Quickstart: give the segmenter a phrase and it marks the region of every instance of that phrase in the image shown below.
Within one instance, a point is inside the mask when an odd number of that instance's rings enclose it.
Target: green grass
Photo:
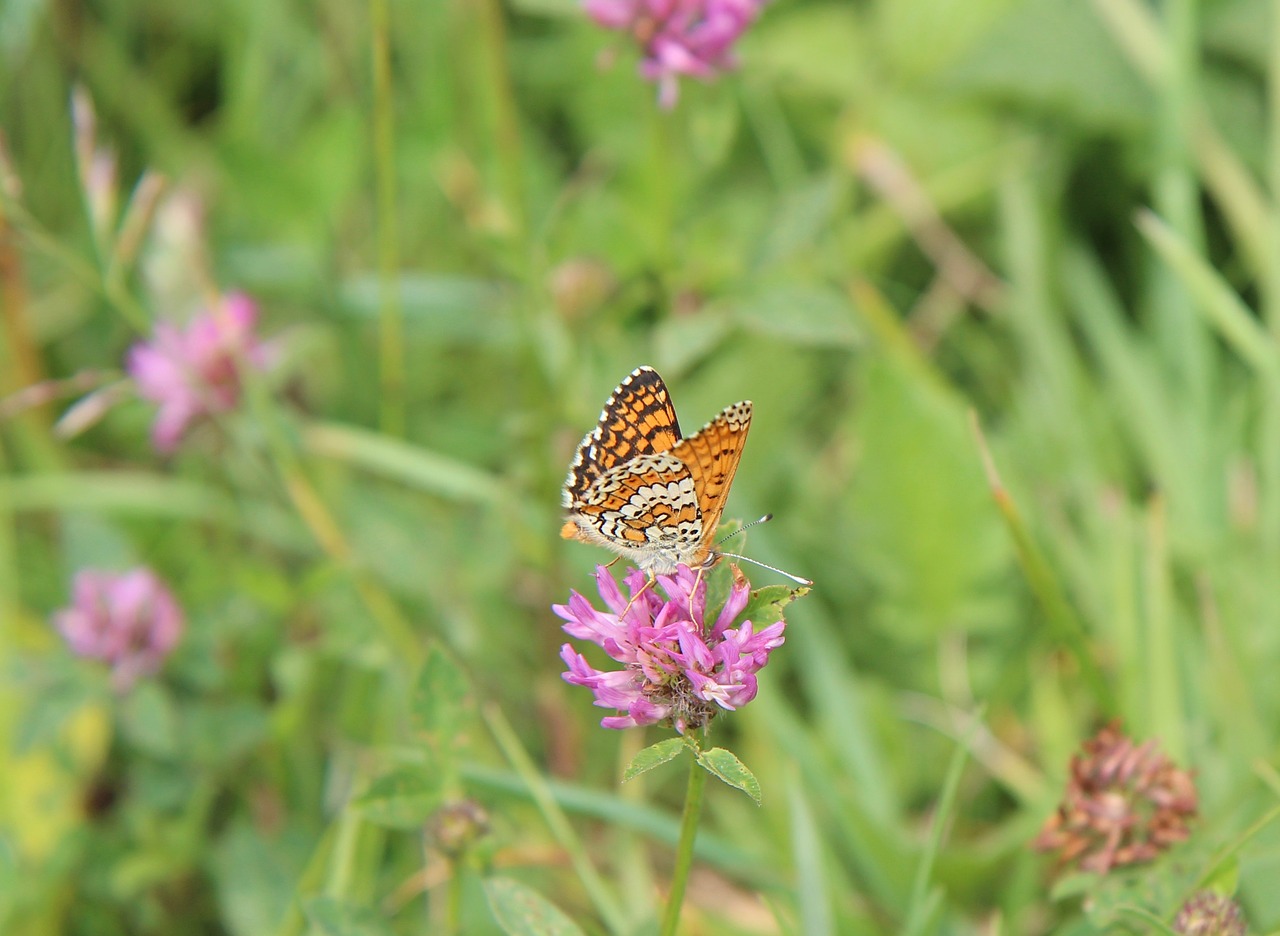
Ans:
[[[27,934],[334,934],[656,931],[670,877],[686,775],[670,764],[620,786],[624,765],[667,731],[604,732],[586,691],[563,683],[556,603],[590,587],[600,550],[560,540],[560,486],[574,447],[619,379],[642,363],[663,373],[687,431],[739,398],[755,401],[754,423],[726,516],[777,518],[735,542],[753,557],[814,579],[748,708],[716,722],[711,742],[734,751],[761,781],[763,806],[722,784],[707,784],[684,933],[1164,933],[1187,887],[1208,882],[1237,895],[1255,933],[1280,931],[1280,455],[1280,23],[1264,0],[775,1],[739,46],[741,68],[713,85],[684,82],[677,110],[660,112],[626,42],[591,25],[571,0],[170,4],[137,0],[89,5],[0,3],[0,125],[6,157],[0,225],[0,931]],[[184,317],[216,289],[248,291],[284,351],[277,376],[252,386],[240,413],[199,429],[171,460],[150,449],[151,405],[128,396],[70,439],[54,425],[77,398],[120,377],[126,350],[158,320]],[[1201,820],[1168,859],[1104,881],[1065,880],[1029,844],[1061,795],[1071,753],[1109,717],[1195,771]],[[150,565],[173,587],[189,618],[184,640],[161,674],[117,699],[98,665],[73,659],[49,622],[78,568]],[[447,857],[423,838],[439,806],[465,797],[484,807],[489,832]],[[85,190],[82,157],[93,145],[117,155],[118,186]],[[96,134],[72,123],[75,94],[96,112]],[[36,385],[49,398],[21,407],[13,395]],[[749,568],[755,587],[783,581]]]

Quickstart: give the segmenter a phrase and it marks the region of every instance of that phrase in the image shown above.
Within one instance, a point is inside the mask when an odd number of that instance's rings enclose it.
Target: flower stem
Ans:
[[[375,160],[377,241],[380,306],[380,377],[381,429],[392,436],[403,436],[405,431],[405,375],[403,319],[399,274],[399,252],[395,154],[394,104],[390,59],[390,16],[388,0],[370,0],[373,85],[373,139]]]
[[[695,756],[690,759],[690,773],[682,819],[671,888],[661,930],[662,936],[672,936],[676,933],[682,904],[692,864],[696,837],[707,773],[699,764]],[[695,740],[702,741],[701,731]]]

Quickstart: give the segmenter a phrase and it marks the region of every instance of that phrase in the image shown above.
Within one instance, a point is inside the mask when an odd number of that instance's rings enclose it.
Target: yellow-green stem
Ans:
[[[677,931],[680,913],[692,865],[698,825],[707,775],[707,771],[699,764],[696,757],[690,756],[690,773],[676,854],[676,860],[670,892],[661,930],[662,936],[673,936]]]
[[[406,417],[405,356],[403,318],[399,279],[398,217],[396,206],[394,103],[390,63],[390,16],[388,0],[370,0],[371,41],[373,80],[373,126],[377,212],[377,232],[379,284],[380,422],[383,431],[398,436],[404,436]]]

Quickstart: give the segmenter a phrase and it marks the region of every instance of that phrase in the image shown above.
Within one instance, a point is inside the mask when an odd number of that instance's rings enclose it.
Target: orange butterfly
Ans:
[[[752,416],[752,402],[744,401],[729,406],[694,435],[683,439],[665,382],[651,367],[639,367],[626,377],[605,403],[598,425],[583,440],[570,467],[562,498],[569,515],[560,533],[565,538],[600,545],[629,560],[649,575],[674,573],[679,563],[701,570],[713,565],[720,556],[710,545],[739,463]]]

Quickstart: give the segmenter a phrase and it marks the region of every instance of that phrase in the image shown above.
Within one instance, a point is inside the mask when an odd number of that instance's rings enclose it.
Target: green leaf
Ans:
[[[697,754],[698,763],[710,773],[725,783],[747,794],[760,806],[762,800],[761,789],[753,773],[731,752],[723,748],[714,748]]]
[[[353,806],[368,822],[393,828],[410,830],[420,828],[440,804],[442,797],[438,771],[419,768],[398,769],[376,779],[365,793],[353,802]]]
[[[630,762],[624,771],[622,780],[624,783],[662,764],[677,758],[688,746],[684,738],[680,737],[674,737],[649,746],[640,751]]]
[[[498,924],[508,936],[582,936],[582,930],[562,911],[531,888],[510,878],[494,877],[486,880],[484,884],[490,908]]]
[[[457,735],[462,723],[462,701],[466,695],[467,685],[464,677],[454,661],[437,646],[432,647],[420,671],[414,689],[410,714],[413,730],[441,744]]]
[[[750,620],[757,631],[782,619],[785,607],[794,600],[808,594],[812,589],[808,586],[794,588],[784,585],[773,585],[763,587],[752,592],[744,609],[734,621]]]
[[[392,936],[393,931],[384,919],[372,909],[330,897],[321,897],[305,901],[304,908],[308,920],[327,936]]]

